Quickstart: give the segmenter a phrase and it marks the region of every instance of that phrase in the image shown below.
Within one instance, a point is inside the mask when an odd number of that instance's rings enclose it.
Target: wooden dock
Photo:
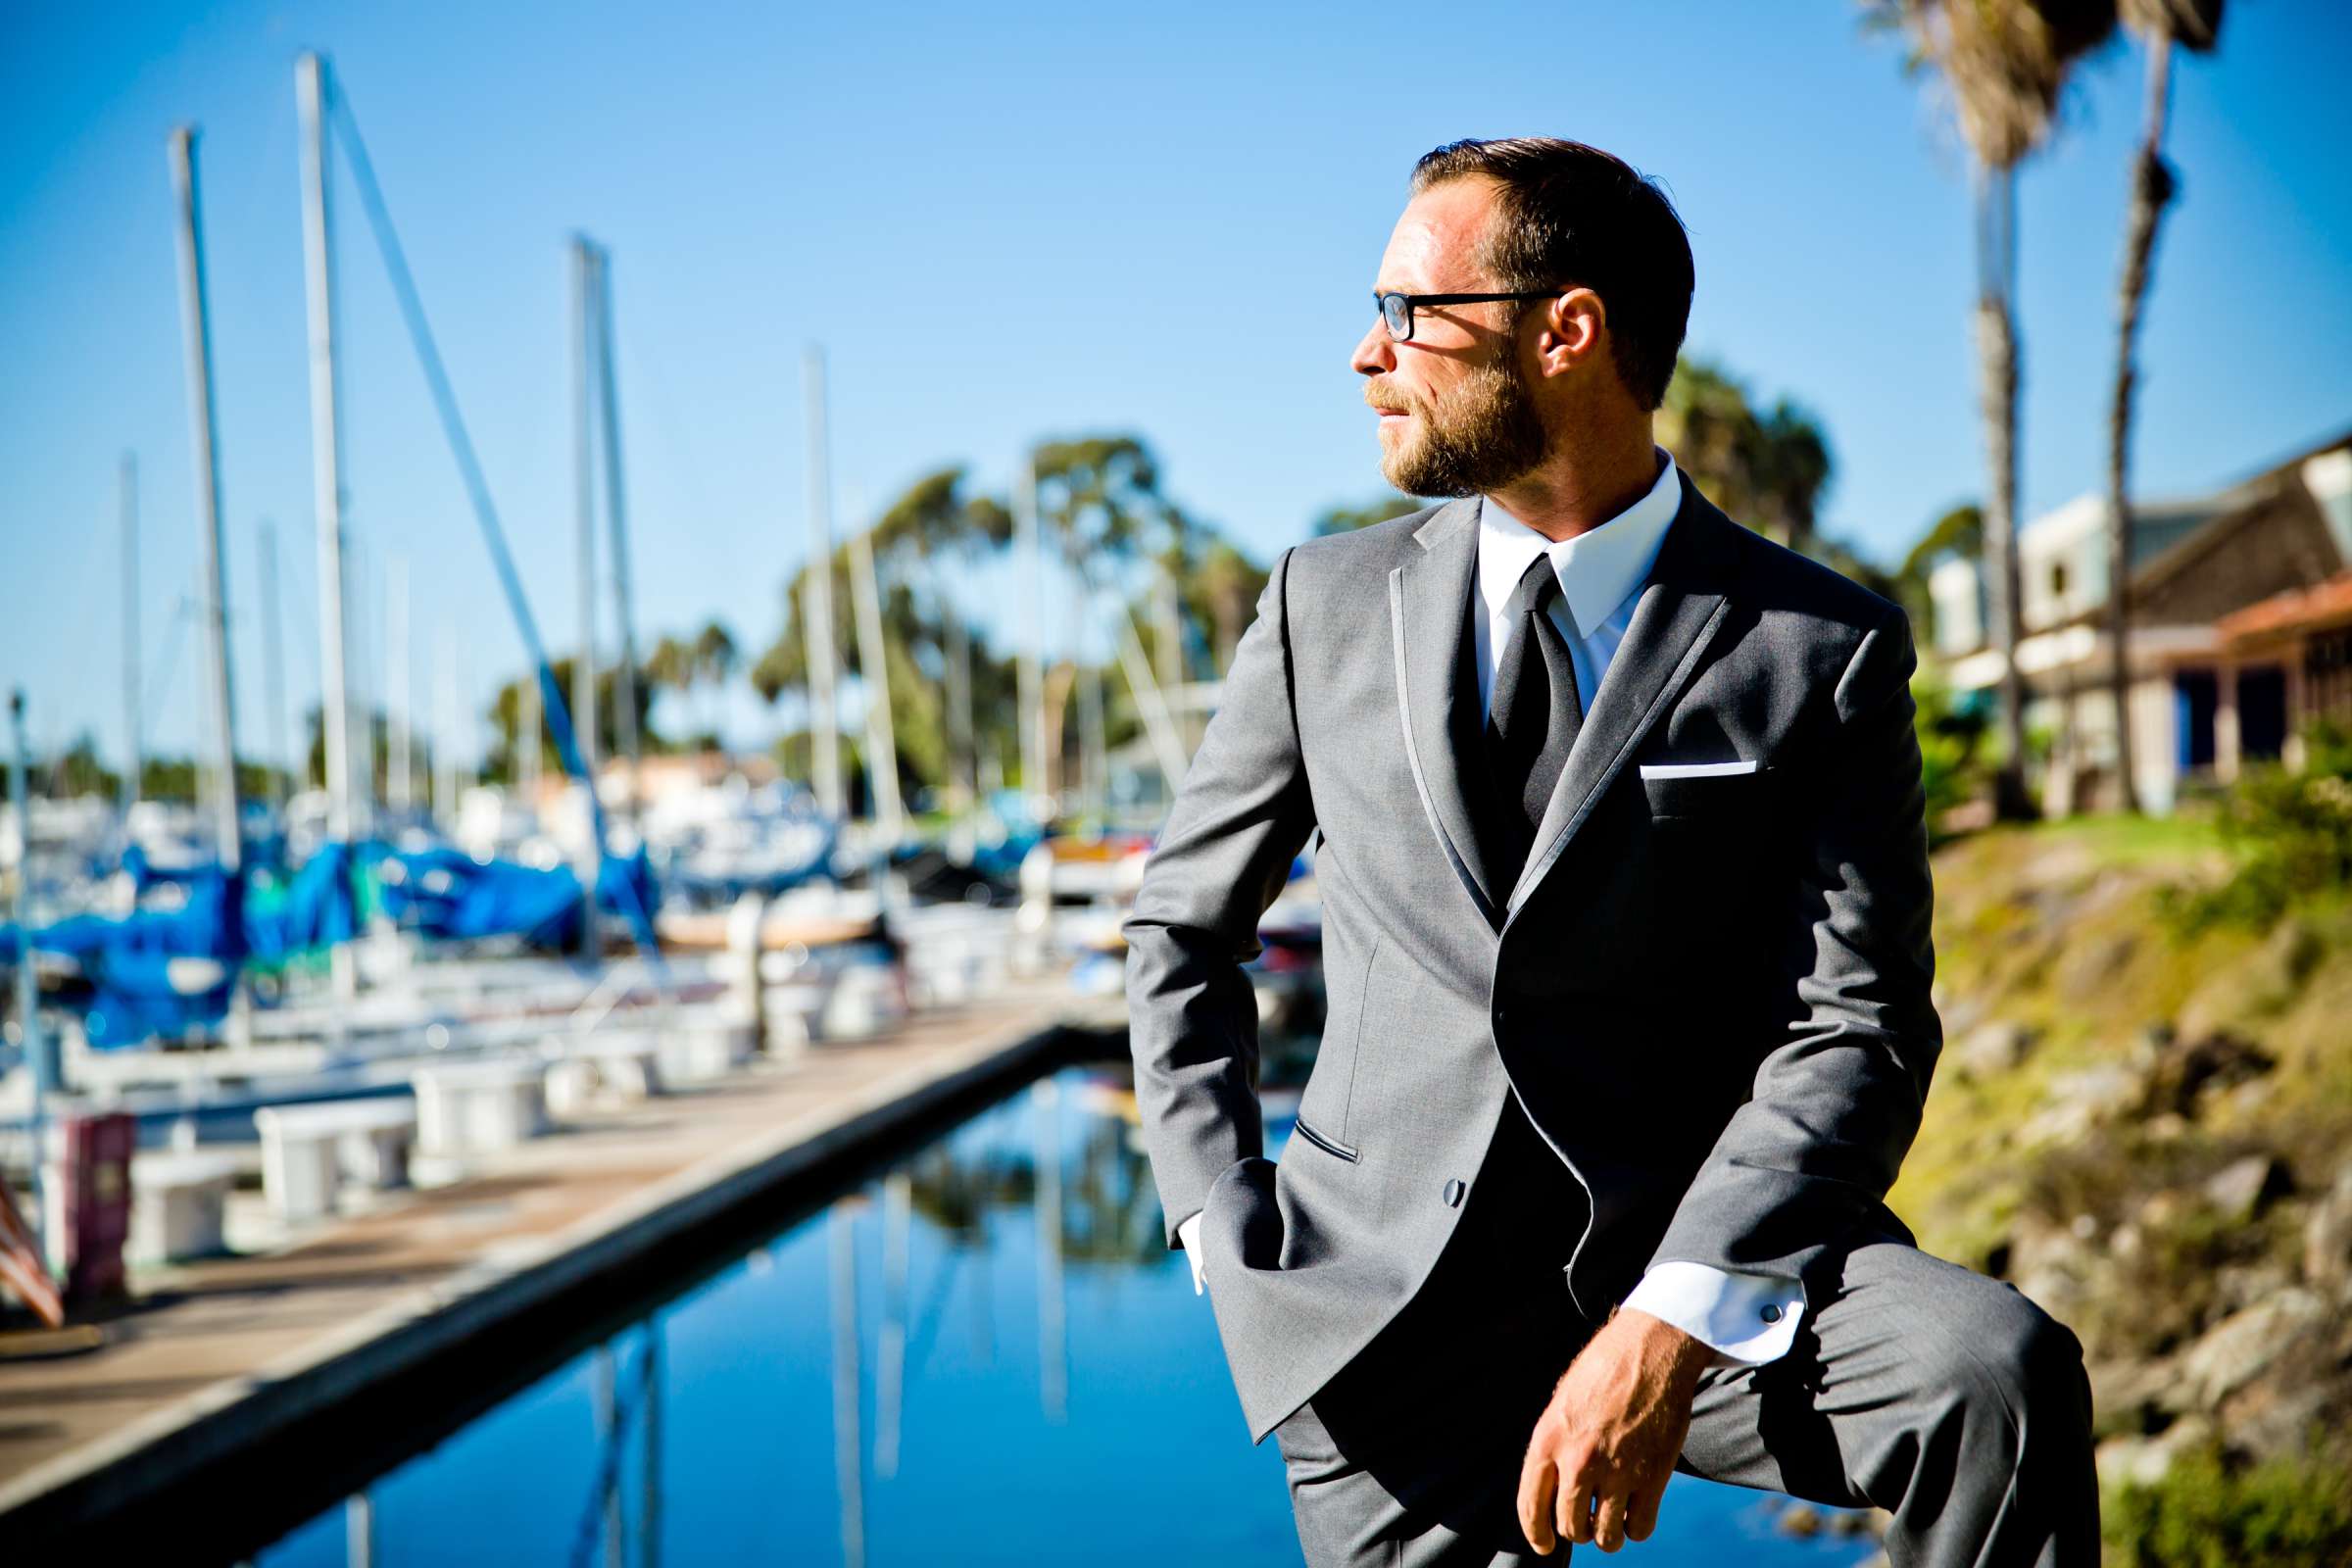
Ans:
[[[172,1542],[174,1560],[228,1559],[251,1551],[551,1370],[597,1335],[812,1207],[846,1180],[1062,1056],[1117,1047],[1124,1017],[1115,1000],[1085,1002],[1055,979],[914,1020],[882,1039],[811,1047],[791,1062],[759,1061],[725,1081],[572,1121],[447,1186],[403,1194],[370,1213],[327,1222],[270,1253],[228,1257],[139,1275],[132,1302],[106,1319],[103,1348],[50,1359],[0,1359],[0,1536],[13,1561],[49,1561],[44,1545],[91,1562]]]

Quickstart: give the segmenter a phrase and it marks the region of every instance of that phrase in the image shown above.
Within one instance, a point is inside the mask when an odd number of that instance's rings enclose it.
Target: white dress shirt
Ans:
[[[1476,580],[1479,613],[1472,618],[1482,713],[1508,644],[1510,600],[1521,577],[1537,555],[1548,554],[1562,590],[1547,610],[1568,648],[1584,710],[1587,715],[1633,615],[1640,592],[1680,505],[1679,471],[1670,455],[1659,447],[1660,472],[1647,493],[1604,523],[1567,540],[1553,542],[1511,515],[1490,496],[1482,499]],[[1790,1348],[1805,1304],[1801,1288],[1761,1274],[1730,1273],[1697,1262],[1668,1261],[1651,1268],[1622,1304],[1657,1317],[1714,1348],[1716,1364],[1760,1363],[1776,1359]],[[1196,1213],[1178,1226],[1199,1292],[1203,1284],[1197,1241],[1200,1218]]]

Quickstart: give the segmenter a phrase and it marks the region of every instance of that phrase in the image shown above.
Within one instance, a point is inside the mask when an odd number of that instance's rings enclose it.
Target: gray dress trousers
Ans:
[[[1886,1546],[1897,1568],[2096,1568],[2099,1546],[2088,1387],[2076,1337],[2012,1288],[1888,1238],[1836,1253],[1807,1279],[1810,1310],[1790,1352],[1770,1364],[1713,1369],[1702,1377],[1679,1468],[1690,1474],[1840,1507],[1881,1506],[1894,1516]],[[1582,1230],[1582,1195],[1514,1105],[1497,1130],[1483,1212],[1477,1197],[1424,1292],[1329,1385],[1276,1429],[1302,1546],[1311,1568],[1390,1568],[1553,1563],[1529,1547],[1516,1521],[1517,1485],[1528,1439],[1559,1376],[1597,1326],[1577,1316],[1555,1260],[1526,1237]],[[1567,1226],[1530,1221],[1565,1211]]]

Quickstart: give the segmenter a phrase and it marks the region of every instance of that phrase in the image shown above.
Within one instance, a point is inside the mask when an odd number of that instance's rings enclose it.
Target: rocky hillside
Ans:
[[[1936,857],[1938,998],[1947,1039],[1923,1132],[1891,1200],[1931,1250],[2010,1279],[2080,1333],[2092,1367],[2109,1501],[2110,1559],[2130,1563],[2352,1563],[2352,895],[2303,899],[2274,925],[2186,921],[2167,912],[2238,872],[2213,832],[2192,822],[2098,821],[1984,833],[1945,848]]]

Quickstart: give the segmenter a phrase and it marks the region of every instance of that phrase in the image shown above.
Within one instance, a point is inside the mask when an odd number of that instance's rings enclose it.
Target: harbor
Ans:
[[[300,1497],[308,1453],[335,1455],[309,1482],[314,1489],[403,1446],[529,1366],[565,1325],[590,1324],[648,1280],[674,1279],[720,1238],[770,1228],[820,1190],[984,1096],[1069,1055],[1117,1043],[1097,1006],[1091,1022],[1054,988],[1031,988],[853,1047],[837,1047],[789,1067],[762,1062],[689,1093],[607,1108],[402,1201],[320,1225],[278,1249],[186,1263],[147,1276],[140,1298],[97,1319],[106,1344],[85,1353],[0,1358],[0,1527],[15,1544],[117,1542],[150,1547],[163,1535],[228,1542],[276,1522],[223,1481],[267,1464],[276,1478],[272,1496]]]
[[[611,249],[583,232],[564,245],[576,553],[567,583],[526,578],[359,119],[325,56],[304,51],[291,71],[316,563],[310,593],[283,593],[275,528],[261,527],[257,591],[233,598],[201,128],[181,123],[164,139],[200,569],[155,659],[142,570],[157,543],[134,452],[116,470],[122,762],[97,781],[34,756],[24,687],[11,690],[0,908],[0,1525],[15,1543],[183,1529],[360,1404],[480,1384],[441,1364],[497,1338],[531,1343],[720,1225],[764,1215],[1083,1038],[1116,1052],[1117,924],[1157,809],[1111,761],[1100,669],[1073,683],[1037,641],[1000,660],[960,616],[939,558],[994,526],[1019,537],[1039,611],[1048,557],[1073,537],[1077,480],[1030,456],[1015,509],[835,521],[826,353],[804,348],[806,541],[815,564],[785,638],[800,765],[696,731],[698,687],[741,667],[724,626],[641,642]],[[346,518],[369,485],[351,417],[383,376],[346,370],[354,268],[387,287],[479,546],[455,578],[494,581],[504,626],[455,626],[451,579]],[[1163,799],[1204,715],[1170,699],[1186,672],[1169,618],[1144,656],[1131,610],[1101,585],[1126,634],[1125,673]],[[307,620],[318,688],[309,760],[291,742],[286,625]],[[930,735],[893,729],[901,677],[941,684]],[[461,646],[478,636],[521,656],[491,703]],[[439,1418],[411,1411],[334,1447],[371,1453]],[[249,1546],[268,1512],[239,1501],[218,1520],[218,1540]],[[259,704],[238,662],[239,620],[264,633]],[[551,649],[541,618],[562,601],[578,615],[568,651]],[[156,756],[155,735],[195,732],[185,760]],[[984,700],[978,682],[1017,687],[1017,703]]]
[[[836,524],[833,354],[813,340],[799,353],[802,562],[774,644],[751,660],[719,621],[655,638],[642,611],[614,248],[578,231],[564,244],[569,564],[527,569],[393,202],[332,64],[304,52],[293,69],[315,563],[309,592],[285,593],[275,528],[259,530],[257,593],[231,599],[200,136],[184,125],[166,139],[200,572],[158,651],[143,642],[148,481],[130,453],[117,470],[123,765],[29,742],[24,691],[12,692],[0,958],[9,998],[0,1096],[0,1539],[27,1558],[272,1563],[700,1561],[746,1554],[835,1562],[1095,1560],[1140,1517],[1159,1521],[1142,1557],[1173,1564],[1298,1560],[1277,1450],[1249,1445],[1206,1303],[1165,1240],[1127,1056],[1122,923],[1269,575],[1168,495],[1149,446],[1119,433],[1029,442],[995,494],[948,466]],[[352,275],[390,291],[400,349],[431,404],[421,447],[454,470],[471,539],[429,564],[347,515],[382,475],[356,458],[353,416],[384,379],[346,374]],[[1316,843],[1293,858],[1242,959],[1269,1154],[1286,1148],[1325,1018]],[[1733,1537],[1761,1564],[1841,1568],[1874,1550],[1854,1513],[1792,1535],[1757,1497],[1688,1481],[1659,1559],[1695,1563]],[[783,725],[765,749],[733,744],[702,701],[747,683]],[[318,679],[308,754],[293,741],[288,625]],[[461,628],[451,609],[489,581],[496,612]],[[238,662],[240,621],[262,633],[260,681]],[[150,750],[167,719],[197,745],[184,759]]]
[[[0,1568],[1254,1567],[1629,1560],[1647,1568],[1880,1568],[1910,1561],[2349,1568],[2352,1551],[2352,436],[2339,368],[2352,347],[2349,6],[1887,0],[1823,7],[1302,9],[212,5],[16,8],[0,65]]]

